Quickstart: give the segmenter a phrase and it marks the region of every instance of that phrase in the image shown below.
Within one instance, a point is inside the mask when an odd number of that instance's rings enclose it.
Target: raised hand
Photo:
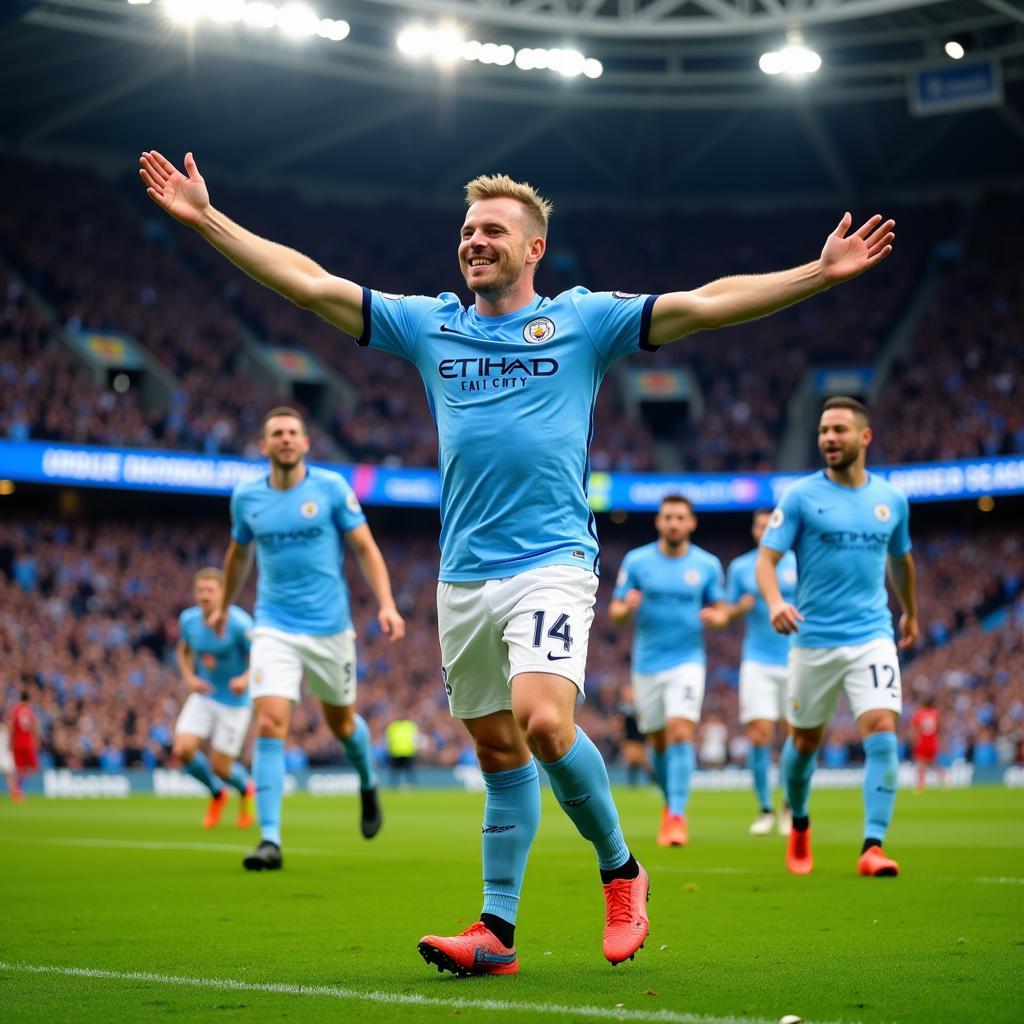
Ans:
[[[149,151],[140,156],[140,176],[146,185],[149,197],[178,221],[191,227],[198,227],[205,211],[211,205],[205,182],[199,172],[191,152],[185,155],[184,162],[187,176],[179,171],[173,164],[157,151]]]
[[[821,265],[830,283],[837,283],[852,279],[883,260],[891,253],[893,246],[895,220],[883,220],[881,215],[874,215],[852,234],[848,234],[852,223],[852,216],[848,211],[827,239],[821,254]]]

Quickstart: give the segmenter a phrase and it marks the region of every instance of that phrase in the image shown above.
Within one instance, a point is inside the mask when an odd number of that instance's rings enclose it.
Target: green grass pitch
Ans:
[[[239,861],[257,838],[233,827],[233,808],[216,832],[199,827],[203,805],[195,800],[0,801],[0,1017],[4,1021],[225,1021],[510,1022],[621,1020],[674,1022],[777,1021],[786,1013],[825,1022],[1024,1022],[1024,792],[993,788],[901,794],[887,849],[903,863],[899,880],[856,877],[861,815],[859,790],[813,794],[816,872],[808,878],[790,878],[783,866],[783,839],[747,836],[753,802],[749,794],[700,792],[691,801],[691,847],[660,851],[653,842],[659,807],[653,791],[617,791],[626,836],[652,878],[651,937],[636,961],[612,968],[601,957],[602,899],[594,856],[546,793],[542,828],[531,857],[517,935],[522,970],[518,977],[458,980],[427,967],[415,951],[421,933],[458,931],[474,920],[479,909],[479,827],[483,796],[457,792],[385,793],[385,830],[370,844],[358,836],[353,799],[291,796],[284,806],[286,870],[275,874],[245,874]]]

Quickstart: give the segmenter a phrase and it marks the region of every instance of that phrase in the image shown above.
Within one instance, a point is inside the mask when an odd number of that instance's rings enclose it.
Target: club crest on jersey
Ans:
[[[354,493],[350,493],[346,500],[347,507],[354,513],[358,513],[360,510],[360,505],[357,497]]]
[[[791,585],[795,583],[797,578],[796,571],[792,568],[787,568],[781,573],[781,577],[784,583]]]
[[[891,518],[892,513],[890,507],[885,504],[879,504],[873,507],[873,515],[881,522],[888,522]]]
[[[684,574],[684,579],[687,584],[691,586],[697,586],[701,581],[701,575],[697,570],[691,569]]]
[[[785,520],[785,516],[781,507],[776,507],[771,514],[768,524],[769,528],[777,528],[781,526]]]
[[[524,340],[530,344],[543,344],[555,335],[555,324],[550,318],[542,317],[530,321],[524,328],[523,332]]]
[[[302,504],[300,508],[300,514],[303,518],[310,519],[314,518],[318,511],[318,505],[314,501],[309,501]]]
[[[622,291],[613,291],[612,295],[615,299],[624,300],[633,299],[639,297],[640,293],[634,293]]]

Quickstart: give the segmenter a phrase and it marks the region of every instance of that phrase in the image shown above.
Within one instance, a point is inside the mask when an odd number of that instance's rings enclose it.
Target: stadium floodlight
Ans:
[[[767,75],[785,74],[790,77],[800,77],[817,72],[820,68],[822,63],[820,55],[799,42],[792,41],[778,51],[769,51],[762,54],[759,60],[759,69]]]
[[[399,50],[408,56],[417,57],[424,56],[430,51],[432,39],[432,32],[423,25],[416,24],[404,29],[397,38],[397,45]]]
[[[347,21],[340,19],[336,20],[334,19],[324,18],[320,20],[317,31],[317,35],[328,40],[336,42],[344,40],[350,33],[350,25]]]
[[[246,5],[244,16],[244,20],[250,27],[267,29],[272,28],[277,24],[278,16],[277,10],[272,4],[265,2],[253,2]]]
[[[433,32],[431,54],[435,61],[444,65],[450,65],[461,57],[465,41],[462,30],[453,23],[444,23]]]
[[[583,74],[590,79],[598,79],[603,73],[603,64],[595,58],[588,58],[584,61]]]
[[[500,66],[506,66],[512,63],[515,58],[515,50],[511,45],[503,44],[498,46],[493,62]]]
[[[224,23],[241,21],[245,15],[245,0],[206,0],[203,13],[212,20],[216,22]]]
[[[171,21],[183,25],[191,25],[196,23],[204,12],[204,0],[166,0],[165,5],[166,12]]]
[[[320,23],[320,17],[309,7],[304,3],[294,2],[284,7],[278,12],[277,22],[283,34],[294,39],[308,38],[317,34]]]
[[[153,0],[127,0],[128,5],[149,5]]]
[[[955,40],[948,40],[945,44],[944,48],[945,52],[951,59],[958,60],[962,59],[965,55],[965,48],[961,43]]]

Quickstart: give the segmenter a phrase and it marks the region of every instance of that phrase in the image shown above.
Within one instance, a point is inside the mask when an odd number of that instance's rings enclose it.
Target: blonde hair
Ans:
[[[495,175],[481,175],[466,184],[465,189],[466,204],[470,206],[480,200],[499,198],[511,198],[521,203],[524,207],[531,226],[541,237],[546,238],[549,218],[553,210],[553,204],[541,195],[527,182],[518,182],[503,173]]]
[[[212,567],[204,567],[194,574],[193,581],[194,585],[202,580],[209,579],[214,580],[223,587],[224,583],[224,574],[220,568]]]

